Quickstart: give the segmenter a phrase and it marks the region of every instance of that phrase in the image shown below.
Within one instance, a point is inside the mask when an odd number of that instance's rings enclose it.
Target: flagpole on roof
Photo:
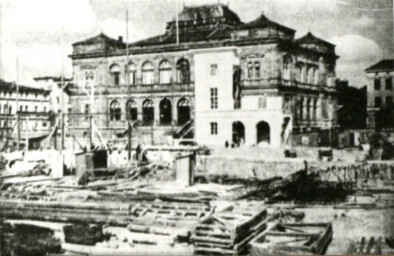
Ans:
[[[178,4],[178,0],[176,0],[176,43],[178,46],[179,42],[179,19],[178,14],[179,16]]]
[[[130,106],[127,105],[130,104],[130,86],[129,82],[130,78],[129,69],[129,52],[128,43],[129,39],[128,37],[129,33],[128,20],[128,11],[126,8],[126,70],[126,83],[127,87],[128,97],[126,104],[127,107],[126,112],[126,117],[128,125],[127,133],[128,135],[128,159],[131,160],[131,145],[132,133],[131,128],[132,130],[131,122],[130,124],[131,120]]]

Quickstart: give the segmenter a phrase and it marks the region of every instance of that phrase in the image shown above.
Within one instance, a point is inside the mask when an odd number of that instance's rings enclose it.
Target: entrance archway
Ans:
[[[232,124],[232,140],[234,144],[238,145],[238,146],[243,144],[245,141],[245,128],[242,122],[237,121]]]
[[[190,105],[189,100],[188,100],[185,98],[181,98],[178,102],[177,106],[178,114],[178,125],[183,125],[189,121],[190,119]]]
[[[257,136],[257,144],[262,143],[260,142],[265,142],[270,143],[270,128],[268,123],[264,121],[260,121],[256,126]]]
[[[164,98],[160,103],[160,124],[163,125],[171,125],[172,119],[172,109],[170,100],[169,100],[166,98]]]

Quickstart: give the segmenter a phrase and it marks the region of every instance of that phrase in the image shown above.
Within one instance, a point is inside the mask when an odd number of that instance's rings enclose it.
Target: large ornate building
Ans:
[[[183,8],[178,19],[168,22],[164,34],[126,45],[121,38],[115,40],[103,34],[73,44],[72,60],[74,89],[70,98],[72,130],[79,136],[86,136],[86,130],[91,116],[104,137],[111,138],[126,132],[128,119],[137,123],[137,130],[141,137],[145,134],[157,139],[159,134],[173,134],[178,137],[192,134],[193,128],[196,141],[203,144],[225,144],[225,141],[250,145],[262,142],[278,147],[290,141],[296,144],[319,145],[328,143],[330,131],[336,127],[336,102],[335,73],[336,61],[335,46],[309,33],[295,40],[295,31],[269,19],[263,14],[253,21],[245,23],[226,5],[217,4]]]

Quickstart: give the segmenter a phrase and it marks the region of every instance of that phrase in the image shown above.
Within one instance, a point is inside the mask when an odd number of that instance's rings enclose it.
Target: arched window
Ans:
[[[159,78],[160,84],[167,84],[171,83],[172,75],[172,68],[170,63],[166,60],[165,60],[161,62],[159,66]]]
[[[86,72],[85,75],[85,83],[86,85],[90,85],[92,82],[94,78],[93,72],[89,71],[91,72]]]
[[[149,125],[153,125],[154,117],[154,110],[153,101],[150,99],[146,99],[143,103],[142,109],[143,111],[143,125],[147,126]]]
[[[186,123],[190,120],[190,105],[189,100],[188,100],[185,98],[181,98],[178,102],[178,106],[177,104],[178,110],[178,125],[182,125]]]
[[[136,83],[136,73],[137,69],[135,64],[133,63],[129,63],[128,68],[127,66],[128,70],[128,80],[130,85],[135,85]]]
[[[120,71],[121,71],[119,66],[115,64],[113,65],[112,65],[110,69],[111,81],[112,85],[119,85],[120,83]]]
[[[307,83],[307,68],[305,64],[302,64],[301,67],[301,73],[300,82],[303,83]]]
[[[247,64],[247,78],[250,79],[256,79],[260,78],[260,62],[256,61],[249,61]]]
[[[282,78],[285,80],[290,80],[291,78],[291,65],[292,59],[291,61],[291,56],[287,55],[286,54],[283,58],[283,74]]]
[[[154,82],[154,67],[152,63],[150,62],[145,62],[142,67],[142,83],[145,84],[153,84]]]
[[[186,59],[182,58],[177,63],[176,70],[177,68],[177,82],[182,84],[189,83],[190,81],[190,70],[189,63]]]
[[[110,105],[110,119],[111,121],[116,120],[120,120],[121,118],[121,109],[120,104],[118,100],[113,100]]]
[[[314,80],[314,69],[316,68],[312,67],[310,67],[308,68],[307,79],[307,83],[309,84],[313,84]]]
[[[160,111],[160,125],[171,125],[172,119],[172,106],[171,101],[166,98],[164,98],[164,99],[160,101],[159,109]]]
[[[314,84],[317,85],[319,84],[319,69],[317,68],[315,68],[314,73]]]
[[[136,102],[132,99],[130,99],[126,104],[126,108],[127,120],[129,120],[136,121],[137,119],[138,113],[137,106]]]

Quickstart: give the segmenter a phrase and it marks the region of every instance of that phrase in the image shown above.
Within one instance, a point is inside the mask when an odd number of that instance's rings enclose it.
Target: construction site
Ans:
[[[76,148],[67,149],[62,125],[42,142],[42,149],[3,152],[1,156],[2,169],[0,179],[0,255],[151,255],[155,254],[170,255],[246,255],[285,254],[289,255],[324,254],[362,254],[393,255],[394,161],[368,161],[369,152],[357,149],[341,150],[322,150],[300,147],[292,149],[293,157],[286,157],[281,150],[256,147],[233,148],[192,146],[128,145],[122,148],[99,143],[100,136],[92,131],[92,138],[97,140],[96,144],[84,146],[74,137]]]

